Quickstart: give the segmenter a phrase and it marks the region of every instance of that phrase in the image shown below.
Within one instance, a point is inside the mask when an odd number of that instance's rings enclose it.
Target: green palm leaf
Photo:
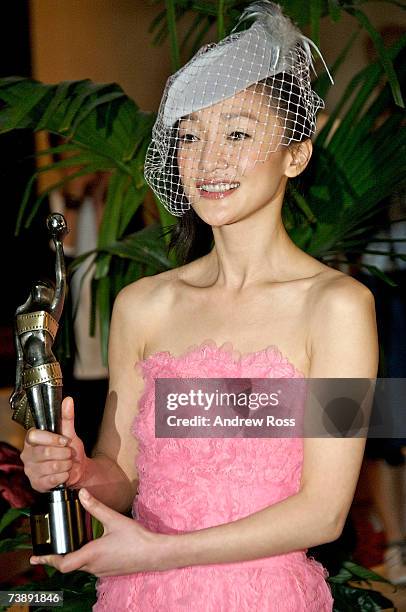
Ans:
[[[351,249],[354,233],[364,228],[362,247],[369,239],[373,226],[368,228],[368,219],[373,219],[382,207],[382,201],[406,180],[406,131],[401,129],[404,118],[402,111],[393,106],[389,83],[384,87],[375,99],[371,101],[371,93],[382,77],[383,69],[378,60],[355,76],[339,102],[330,119],[315,141],[314,156],[310,172],[304,177],[305,185],[301,195],[307,206],[306,214],[302,214],[302,219],[291,232],[292,238],[315,257],[327,258]],[[405,36],[387,52],[394,60],[406,44]],[[311,225],[311,232],[305,231],[309,225],[311,217],[310,210],[317,223]],[[403,66],[398,75],[404,81],[405,70]],[[333,128],[341,113],[342,118],[333,133]],[[386,120],[380,119],[387,111],[391,112]],[[374,127],[378,119],[382,122],[379,127]],[[342,113],[348,104],[348,111]],[[352,98],[348,95],[353,90]]]

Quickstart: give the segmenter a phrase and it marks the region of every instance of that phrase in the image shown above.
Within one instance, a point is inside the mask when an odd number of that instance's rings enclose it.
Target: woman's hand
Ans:
[[[98,577],[128,574],[143,571],[154,571],[168,569],[164,561],[166,543],[174,537],[155,533],[146,529],[137,522],[109,508],[89,494],[86,489],[80,489],[79,496],[83,507],[103,524],[104,528],[103,536],[86,544],[77,551],[64,555],[33,556],[30,560],[32,565],[42,564],[51,565],[63,573],[79,570],[91,573]]]
[[[83,478],[87,459],[82,441],[76,434],[74,424],[74,405],[72,397],[66,397],[62,403],[62,414],[61,435],[43,430],[32,428],[27,432],[23,450],[20,456],[24,465],[24,470],[32,486],[36,491],[45,492],[62,483],[71,486],[76,484]]]

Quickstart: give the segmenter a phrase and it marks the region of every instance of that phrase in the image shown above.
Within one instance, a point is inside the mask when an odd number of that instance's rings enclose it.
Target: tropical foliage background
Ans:
[[[29,226],[52,190],[75,177],[99,171],[110,172],[108,192],[99,234],[94,281],[94,306],[99,310],[103,350],[105,356],[112,303],[117,293],[123,286],[142,276],[165,270],[177,264],[176,258],[167,252],[167,229],[176,220],[156,201],[160,222],[152,224],[137,232],[131,232],[131,221],[139,208],[146,205],[147,186],[143,177],[143,162],[155,117],[153,113],[144,111],[115,84],[100,84],[85,80],[48,85],[29,79],[14,76],[0,80],[0,133],[23,129],[52,132],[66,139],[66,143],[37,153],[38,157],[67,152],[70,157],[39,167],[27,185],[19,211],[16,231]],[[382,39],[362,9],[367,0],[308,0],[279,0],[285,10],[318,44],[322,18],[339,21],[346,12],[353,18],[354,32],[352,38],[343,42],[342,49],[330,70],[334,76],[351,57],[352,44],[360,30],[367,31],[376,49],[377,59],[353,77],[314,142],[313,162],[299,184],[291,184],[284,210],[285,225],[293,240],[304,250],[326,262],[351,261],[363,252],[368,252],[367,244],[378,227],[378,219],[386,198],[406,180],[404,113],[401,86],[405,78],[405,64],[398,61],[406,43],[406,35],[389,48],[385,48]],[[151,43],[160,44],[169,37],[173,71],[192,55],[211,32],[219,39],[231,31],[247,2],[226,0],[150,0],[160,8],[151,26]],[[366,591],[351,581],[377,579],[375,575],[345,560],[340,572],[330,580],[336,599],[336,610],[381,610],[390,603],[373,591]],[[94,579],[76,572],[72,577],[59,577],[62,586],[73,598],[72,610],[88,610],[94,597]],[[68,167],[76,169],[74,173],[38,194],[37,179],[40,174]],[[321,71],[314,87],[323,98],[328,92],[330,83],[325,73]],[[8,529],[16,515],[3,518],[0,529]],[[367,265],[371,272],[392,283],[380,270]],[[77,595],[84,592],[90,594],[81,607]],[[183,19],[188,14],[190,20],[188,29],[183,28]],[[0,545],[8,551],[12,544],[3,540]],[[399,1],[381,0],[382,4],[390,3],[401,6]],[[22,536],[17,546],[29,546]],[[75,262],[76,267],[88,256],[84,255]]]

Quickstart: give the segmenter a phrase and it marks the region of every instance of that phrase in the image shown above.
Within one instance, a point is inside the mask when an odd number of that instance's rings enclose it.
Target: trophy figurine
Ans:
[[[46,281],[37,281],[33,283],[30,294],[26,302],[17,308],[15,318],[15,341],[17,360],[15,389],[9,401],[13,410],[13,419],[28,429],[32,427],[61,434],[61,412],[63,379],[60,365],[52,350],[64,304],[67,284],[62,240],[69,231],[64,216],[56,213],[47,216],[47,228],[56,250],[55,270],[56,282],[55,286]],[[85,512],[79,501],[76,490],[68,488],[61,484],[47,493],[39,494],[37,504],[31,508],[30,524],[34,554],[63,554],[76,550],[86,542]]]

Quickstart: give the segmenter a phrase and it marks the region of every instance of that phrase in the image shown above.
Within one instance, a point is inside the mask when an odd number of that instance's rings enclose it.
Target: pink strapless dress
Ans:
[[[207,341],[177,357],[166,351],[159,352],[138,363],[145,380],[145,389],[139,403],[139,412],[134,421],[133,432],[139,442],[139,452],[136,460],[139,476],[139,493],[134,502],[133,516],[150,530],[161,533],[182,533],[235,521],[295,494],[299,488],[303,458],[303,441],[297,438],[269,439],[240,438],[218,439],[156,439],[154,433],[154,378],[209,377],[292,378],[304,377],[274,346],[247,354],[240,354],[228,343],[218,347],[213,341]],[[161,572],[145,572],[99,579],[97,586],[98,598],[93,610],[111,612],[137,611],[148,612],[332,612],[333,600],[326,580],[327,572],[319,562],[307,557],[304,550],[252,561],[189,567]]]

